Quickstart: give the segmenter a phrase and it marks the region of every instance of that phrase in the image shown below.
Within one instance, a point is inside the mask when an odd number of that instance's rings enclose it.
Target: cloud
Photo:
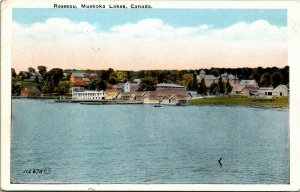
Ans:
[[[111,67],[115,69],[133,70],[148,69],[184,69],[217,67],[272,66],[283,66],[287,65],[287,27],[280,27],[272,25],[264,20],[258,20],[252,23],[241,22],[225,28],[217,28],[207,25],[203,25],[187,27],[175,27],[156,18],[151,18],[139,21],[135,23],[129,23],[112,27],[108,30],[102,31],[91,24],[86,22],[80,22],[76,23],[64,18],[51,18],[42,23],[34,23],[31,25],[24,25],[17,23],[13,23],[13,65],[17,70],[26,69],[30,66],[46,65],[50,68],[54,67],[69,68],[80,68],[101,69]]]

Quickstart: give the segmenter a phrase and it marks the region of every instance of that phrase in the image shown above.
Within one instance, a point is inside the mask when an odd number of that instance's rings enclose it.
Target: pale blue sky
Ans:
[[[287,10],[283,9],[123,9],[49,9],[33,8],[27,9],[21,8],[23,9],[13,9],[13,21],[23,24],[31,24],[37,22],[43,22],[50,18],[67,18],[74,22],[78,22],[85,21],[103,30],[107,30],[116,25],[120,25],[126,23],[134,23],[140,20],[151,18],[158,18],[171,25],[175,27],[190,26],[195,26],[205,24],[217,28],[221,28],[229,26],[239,22],[251,23],[257,20],[267,20],[270,24],[278,26],[287,26]]]

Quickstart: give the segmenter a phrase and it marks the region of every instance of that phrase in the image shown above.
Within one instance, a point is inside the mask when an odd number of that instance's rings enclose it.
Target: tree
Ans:
[[[217,83],[212,83],[210,87],[210,93],[215,95],[219,93],[220,91],[219,87]]]
[[[197,75],[198,74],[194,73],[192,78],[188,80],[187,86],[187,90],[192,91],[197,91],[198,88]]]
[[[203,77],[200,83],[200,86],[198,88],[197,93],[202,95],[206,95],[207,93],[207,87],[206,87],[204,78]]]
[[[45,66],[39,66],[37,67],[39,72],[42,76],[44,79],[44,75],[45,75],[47,71],[47,67]]]
[[[18,82],[16,78],[12,77],[11,82],[11,91],[12,95],[20,95],[21,91],[21,84],[19,83]]]
[[[16,78],[17,75],[14,68],[11,68],[11,76],[12,78]]]
[[[63,70],[58,68],[54,68],[52,69],[48,72],[45,74],[45,78],[44,81],[45,85],[47,88],[48,92],[53,92],[57,91],[57,87],[59,82],[62,80],[63,76]]]
[[[139,90],[144,91],[153,91],[155,90],[155,86],[157,82],[157,80],[152,77],[148,76],[144,78],[143,78],[139,86]]]
[[[226,90],[225,91],[225,87],[221,76],[220,75],[218,84],[219,90],[219,92],[220,94],[224,94]]]
[[[104,80],[100,78],[96,78],[94,79],[89,83],[88,88],[90,90],[99,90],[97,91],[102,90],[106,90],[107,86],[107,82]]]
[[[31,74],[36,72],[34,68],[30,67],[29,66],[28,71],[30,74]]]
[[[101,79],[106,81],[109,80],[111,73],[112,73],[115,71],[111,68],[107,69],[109,70],[104,70],[101,75]]]
[[[115,77],[110,77],[108,81],[108,83],[112,85],[116,85],[118,82],[117,78]]]
[[[71,86],[69,81],[61,81],[58,83],[58,87],[57,90],[58,88],[58,92],[60,95],[64,95],[68,93],[69,93],[70,89]]]
[[[228,93],[228,94],[232,92],[232,87],[229,82],[229,80],[228,78],[225,86],[226,88],[226,93]]]
[[[281,74],[277,72],[276,72],[272,74],[271,77],[272,85],[274,88],[278,86],[279,84],[283,83],[283,79]]]

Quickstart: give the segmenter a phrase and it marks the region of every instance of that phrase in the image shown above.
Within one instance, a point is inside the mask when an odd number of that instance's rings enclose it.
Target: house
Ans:
[[[36,87],[28,86],[30,87],[26,87],[21,90],[21,96],[29,97],[36,96],[41,96],[41,91]]]
[[[130,94],[130,99],[133,100],[140,101],[144,101],[145,97],[147,93],[147,91],[135,91]]]
[[[113,86],[117,89],[117,91],[120,93],[124,92],[125,83],[119,83]]]
[[[285,85],[279,84],[281,85],[279,85],[275,88],[273,89],[272,94],[274,96],[289,96],[289,88]]]
[[[104,92],[103,90],[99,91],[90,90],[86,90],[82,87],[72,87],[72,99],[75,100],[100,100],[104,99]]]
[[[272,97],[273,93],[273,87],[260,87],[258,90],[258,97]]]
[[[235,84],[232,88],[232,93],[235,94],[241,94],[242,90],[246,87],[245,85]]]
[[[105,94],[105,99],[112,100],[118,99],[117,98],[120,93],[118,92],[117,88],[113,87],[108,87],[107,89],[106,87]]]
[[[127,81],[124,86],[124,92],[125,92],[129,93],[134,91],[138,88],[139,84],[135,82],[131,82]]]
[[[118,94],[117,99],[124,100],[130,100],[130,93],[128,92],[120,92],[122,93]]]

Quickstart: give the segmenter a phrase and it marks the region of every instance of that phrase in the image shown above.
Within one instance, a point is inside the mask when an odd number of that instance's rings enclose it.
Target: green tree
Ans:
[[[47,71],[47,67],[45,66],[39,66],[37,67],[39,72],[42,76],[44,78],[45,75]]]
[[[228,78],[225,86],[226,88],[226,93],[228,93],[228,94],[232,92],[232,87],[229,82],[229,80]]]
[[[34,68],[30,67],[27,69],[29,70],[27,71],[31,74],[36,72],[36,70]]]
[[[12,95],[20,95],[21,91],[21,85],[17,80],[16,78],[12,77],[11,82],[11,91]]]
[[[146,77],[144,77],[141,81],[140,85],[139,86],[139,90],[144,91],[154,91],[155,89],[155,85],[157,84],[157,80],[152,77],[148,76]]]
[[[11,76],[12,78],[16,78],[17,75],[14,68],[11,68]]]
[[[111,76],[108,81],[108,83],[112,85],[116,85],[118,83],[118,79],[116,78],[117,77]]]
[[[56,92],[57,90],[58,83],[62,80],[63,76],[63,70],[58,68],[54,68],[52,69],[45,74],[44,84],[47,88],[48,89],[44,88],[49,92],[47,93],[52,92]]]
[[[206,95],[207,93],[207,87],[206,87],[204,78],[203,77],[198,88],[197,93],[202,95]]]
[[[220,75],[218,84],[219,90],[219,92],[220,94],[224,94],[226,90],[225,89],[224,83],[221,76]]]
[[[220,90],[218,84],[216,83],[212,83],[210,87],[210,93],[214,95],[219,94]]]
[[[71,86],[69,81],[60,81],[58,84],[58,89],[57,87],[58,92],[60,95],[64,95],[68,93],[69,93],[70,89]]]
[[[107,82],[104,80],[100,78],[96,78],[94,79],[89,83],[88,88],[90,90],[99,90],[97,91],[103,90],[105,91],[107,87]]]
[[[272,85],[274,88],[278,86],[279,84],[283,83],[283,79],[281,74],[278,72],[276,72],[272,74],[271,77]]]

